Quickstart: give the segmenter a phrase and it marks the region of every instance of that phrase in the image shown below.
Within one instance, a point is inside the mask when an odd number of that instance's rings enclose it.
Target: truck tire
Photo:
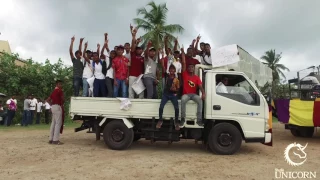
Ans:
[[[132,128],[130,129],[123,123],[124,122],[119,120],[116,120],[109,122],[105,127],[103,131],[103,136],[105,144],[111,149],[116,150],[122,150],[126,149],[132,144],[134,136],[134,133]]]
[[[314,127],[299,127],[299,130],[301,137],[307,138],[311,138],[313,136],[314,132]]]
[[[238,151],[241,145],[242,141],[242,135],[238,128],[232,124],[228,123],[219,123],[212,128],[208,136],[208,141],[209,149],[213,152],[217,154],[224,155],[231,155]]]
[[[298,129],[290,129],[292,135],[296,137],[301,137],[300,132]]]

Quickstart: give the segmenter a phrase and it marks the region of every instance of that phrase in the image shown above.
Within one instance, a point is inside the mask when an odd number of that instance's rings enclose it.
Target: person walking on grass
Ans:
[[[50,96],[46,101],[49,102],[51,102],[52,120],[50,130],[49,144],[51,144],[62,145],[63,143],[59,141],[60,133],[61,132],[60,129],[62,128],[63,124],[63,117],[62,119],[63,111],[64,97],[62,89],[62,82],[61,80],[57,80],[56,82],[56,86],[54,90]]]

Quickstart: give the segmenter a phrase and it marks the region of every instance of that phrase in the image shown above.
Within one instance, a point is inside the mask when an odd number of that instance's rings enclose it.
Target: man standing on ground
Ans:
[[[37,104],[37,111],[36,124],[40,124],[41,116],[43,105],[42,100],[41,102],[40,98]]]
[[[186,112],[186,105],[189,100],[191,100],[197,103],[197,123],[199,126],[203,126],[202,117],[202,110],[203,104],[202,100],[206,99],[205,98],[205,92],[202,86],[202,82],[198,76],[194,74],[195,69],[195,65],[193,64],[188,64],[188,68],[186,65],[185,55],[184,50],[185,49],[181,48],[182,54],[182,67],[183,91],[183,95],[181,99],[181,124],[179,125],[183,126],[185,122]],[[202,93],[202,97],[201,98],[199,97],[201,96],[197,95],[197,91],[198,87],[200,89]]]
[[[48,124],[49,124],[49,117],[51,112],[51,108],[50,104],[46,101],[44,107],[45,105],[45,123]]]
[[[71,43],[69,49],[70,56],[73,64],[73,82],[74,92],[74,96],[79,96],[80,87],[82,82],[83,66],[83,62],[81,61],[81,57],[82,55],[80,50],[78,50],[75,52],[75,56],[74,57],[73,50],[73,46],[75,38],[74,35],[71,39]],[[82,37],[80,40],[80,47],[81,47],[83,39]]]
[[[21,124],[21,126],[27,126],[31,124],[32,124],[31,121],[31,114],[30,110],[31,102],[31,97],[29,94],[28,96],[24,101],[24,107],[23,116]]]
[[[30,117],[31,115],[30,120],[30,125],[34,124],[33,123],[34,118],[36,111],[36,107],[38,102],[36,98],[35,98],[33,94],[31,96],[30,112]]]
[[[52,144],[60,145],[63,144],[63,143],[59,141],[60,134],[60,130],[63,124],[62,121],[63,110],[62,107],[64,103],[64,97],[62,89],[62,82],[61,80],[57,80],[56,82],[56,86],[54,90],[50,96],[47,100],[47,102],[51,102],[52,114],[52,121],[50,131],[49,143]]]
[[[6,105],[7,103],[8,111],[7,116],[5,124],[6,126],[10,126],[13,121],[13,119],[14,119],[17,108],[17,99],[16,101],[15,96],[12,96],[8,101],[7,99]]]

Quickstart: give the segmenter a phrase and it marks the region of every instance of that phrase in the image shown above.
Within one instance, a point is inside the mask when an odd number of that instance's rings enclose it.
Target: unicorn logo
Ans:
[[[287,147],[284,152],[284,157],[287,163],[291,165],[292,166],[299,166],[303,164],[304,164],[307,159],[307,154],[305,152],[305,148],[307,147],[308,143],[304,146],[301,145],[301,144],[294,142],[287,146]],[[289,153],[292,148],[293,150],[293,154],[298,157],[300,157],[298,158],[304,161],[299,162],[295,162],[290,159]]]

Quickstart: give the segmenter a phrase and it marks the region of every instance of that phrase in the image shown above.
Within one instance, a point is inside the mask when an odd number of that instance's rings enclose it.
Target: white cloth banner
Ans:
[[[142,92],[146,89],[142,80],[143,74],[141,74],[138,78],[137,77],[135,81],[134,81],[132,85],[132,89],[134,90],[136,94],[140,94]]]
[[[87,81],[89,85],[90,89],[89,87],[89,97],[93,97],[93,86],[95,78],[93,75],[92,77],[87,79]]]
[[[121,101],[120,105],[120,109],[123,110],[129,110],[130,109],[132,105],[129,98],[116,98]]]
[[[236,44],[234,44],[232,45],[225,46],[215,49],[213,49],[211,53],[212,65],[214,67],[219,67],[228,65],[236,63],[240,61],[240,58],[238,54],[238,49]]]

